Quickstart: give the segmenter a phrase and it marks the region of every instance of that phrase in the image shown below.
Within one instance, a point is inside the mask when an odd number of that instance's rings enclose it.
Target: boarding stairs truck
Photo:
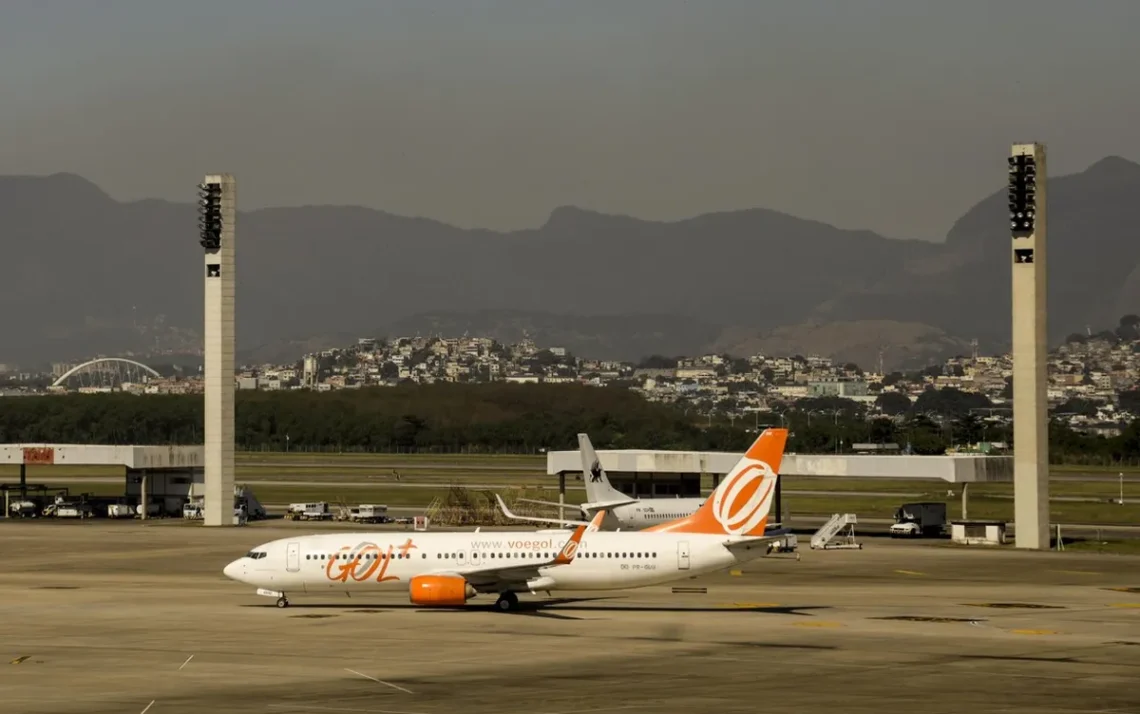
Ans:
[[[244,506],[246,515],[249,520],[259,520],[267,518],[267,511],[254,494],[248,487],[243,485],[235,487],[235,506]]]
[[[861,549],[863,545],[855,541],[855,532],[854,527],[857,522],[857,514],[845,514],[835,513],[812,537],[810,543],[811,549]],[[846,533],[840,533],[846,529]]]

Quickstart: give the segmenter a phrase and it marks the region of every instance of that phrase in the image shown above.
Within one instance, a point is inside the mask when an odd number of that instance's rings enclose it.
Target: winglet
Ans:
[[[581,525],[576,528],[574,533],[567,542],[554,560],[554,565],[566,565],[572,562],[576,556],[582,538],[589,526]]]
[[[591,524],[584,521],[563,518],[561,519],[537,517],[538,516],[524,516],[513,513],[507,506],[499,494],[494,494],[501,510],[506,517],[513,520],[521,520],[542,523],[556,524],[564,527],[568,524],[587,526]]]
[[[587,527],[587,532],[594,532],[600,530],[602,524],[605,518],[606,512],[604,509],[598,510],[589,523]]]

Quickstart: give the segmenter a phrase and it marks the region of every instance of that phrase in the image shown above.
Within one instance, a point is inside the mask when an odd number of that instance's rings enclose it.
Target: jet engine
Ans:
[[[422,575],[411,578],[409,585],[409,592],[410,600],[413,604],[431,606],[463,606],[467,600],[476,594],[475,588],[463,578],[459,576],[443,575]]]

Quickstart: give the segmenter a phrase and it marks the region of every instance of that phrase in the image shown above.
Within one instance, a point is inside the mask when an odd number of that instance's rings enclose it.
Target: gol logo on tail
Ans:
[[[712,505],[712,515],[728,535],[740,535],[748,533],[757,527],[767,515],[766,505],[775,483],[776,475],[768,463],[754,460],[716,491]],[[767,488],[763,487],[767,481]]]
[[[561,557],[566,560],[572,560],[577,552],[579,545],[575,540],[569,540],[562,549],[561,553]]]
[[[363,543],[354,548],[350,546],[343,546],[326,564],[326,577],[333,581],[346,582],[351,577],[354,581],[362,582],[375,576],[376,582],[384,582],[399,579],[398,576],[385,574],[395,551],[406,557],[410,549],[417,548],[410,538],[397,549],[390,545],[384,550],[374,543]]]

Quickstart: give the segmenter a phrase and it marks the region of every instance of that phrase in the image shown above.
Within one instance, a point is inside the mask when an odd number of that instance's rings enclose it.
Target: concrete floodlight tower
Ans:
[[[204,524],[208,526],[232,525],[234,510],[234,411],[235,385],[235,251],[236,185],[232,174],[207,175],[199,186],[200,242],[205,252],[204,269],[204,360],[205,382],[204,427],[205,442],[204,457]]]
[[[1016,548],[1048,549],[1050,544],[1050,523],[1048,466],[1047,365],[1046,157],[1044,144],[1013,144],[1009,161],[1009,199],[1012,245],[1012,326],[1015,522]]]

